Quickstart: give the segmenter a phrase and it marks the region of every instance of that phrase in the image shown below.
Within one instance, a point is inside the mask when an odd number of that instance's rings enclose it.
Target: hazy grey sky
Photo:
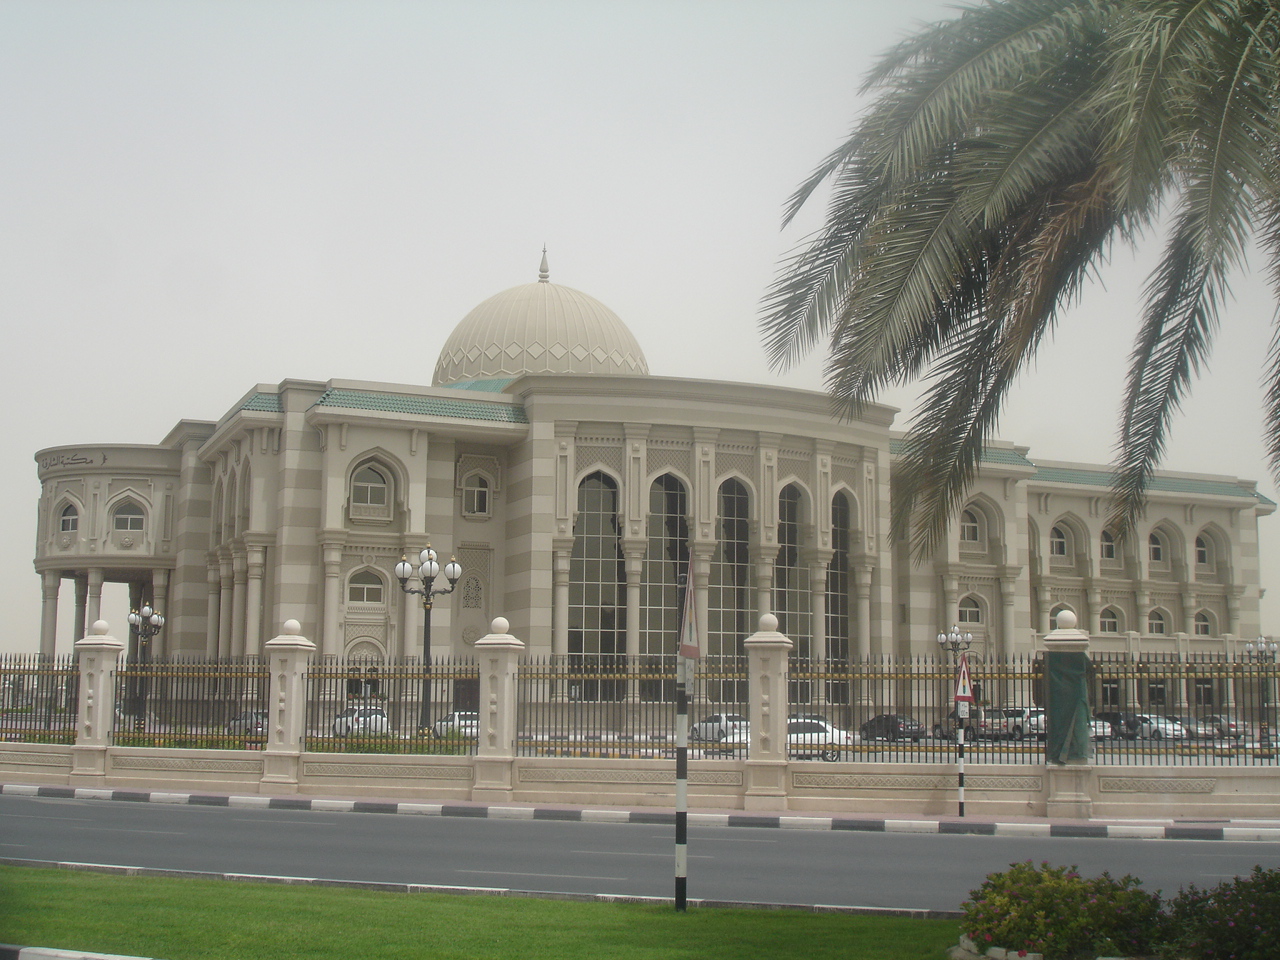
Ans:
[[[786,234],[779,230],[781,206],[794,187],[846,134],[861,107],[857,87],[874,57],[919,22],[948,16],[953,5],[932,0],[691,0],[382,2],[6,0],[0,7],[0,245],[0,318],[4,320],[3,391],[8,454],[0,467],[7,548],[0,563],[6,618],[0,649],[37,649],[40,583],[32,568],[38,486],[33,453],[44,446],[84,442],[158,442],[179,418],[216,419],[257,382],[337,377],[429,384],[439,346],[468,309],[497,291],[535,279],[542,244],[548,244],[552,280],[582,289],[612,307],[635,332],[655,374],[821,387],[820,358],[781,378],[767,370],[756,329],[759,301],[783,253],[819,222],[820,206]],[[1143,268],[1122,251],[1104,279],[1066,319],[1007,409],[1001,433],[1045,459],[1108,460]],[[1260,277],[1240,281],[1207,377],[1200,382],[1170,445],[1167,468],[1254,478],[1275,498],[1262,456],[1259,376],[1274,308]],[[1280,517],[1262,520],[1264,586],[1274,581],[1280,556]],[[1264,604],[1264,630],[1280,632],[1279,591]],[[103,614],[123,636],[124,600],[114,595]],[[883,398],[909,409],[911,393]]]

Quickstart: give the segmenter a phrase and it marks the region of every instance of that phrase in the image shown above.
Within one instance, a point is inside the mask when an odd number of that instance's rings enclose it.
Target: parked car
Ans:
[[[909,739],[917,743],[925,734],[924,725],[918,720],[909,716],[898,714],[880,714],[872,717],[860,726],[858,733],[863,740],[894,740]]]
[[[1188,738],[1197,739],[1213,739],[1219,736],[1216,725],[1211,721],[1215,718],[1207,717],[1197,718],[1191,715],[1170,715],[1165,719],[1181,724],[1186,731]]]
[[[263,736],[266,732],[268,717],[266,710],[250,710],[241,713],[231,718],[225,727],[228,733],[236,735]]]
[[[432,727],[433,734],[438,737],[461,737],[476,738],[479,734],[479,714],[475,711],[454,711],[440,718]]]
[[[346,708],[337,715],[332,724],[333,734],[338,737],[387,735],[392,727],[386,712],[382,707],[352,706]]]
[[[747,727],[748,721],[746,717],[738,714],[714,714],[703,718],[691,726],[689,734],[691,740],[700,741],[719,741]]]
[[[1239,739],[1245,735],[1247,728],[1243,722],[1229,715],[1211,715],[1204,718],[1204,722],[1213,726],[1216,737]]]
[[[1033,736],[1043,740],[1045,736],[1045,712],[1043,708],[1035,707],[1005,707],[989,712],[988,723],[990,735],[996,737],[1004,736],[1010,739],[1020,739],[1026,736]]]
[[[837,761],[842,752],[857,742],[857,735],[838,728],[823,719],[810,718],[792,718],[788,721],[786,738],[789,757],[793,758],[818,757],[825,761]],[[744,722],[732,733],[719,740],[713,750],[724,755],[745,755],[750,739],[749,723]]]
[[[1096,718],[1104,721],[1110,724],[1113,736],[1125,739],[1136,739],[1139,716],[1131,713],[1114,711],[1105,711],[1096,714]]]
[[[984,707],[971,706],[969,716],[965,721],[966,739],[970,740],[1005,736],[1001,727],[994,726]],[[933,726],[933,734],[934,738],[955,739],[959,720],[956,710],[952,710],[947,716]]]
[[[1109,739],[1114,735],[1112,725],[1106,721],[1093,716],[1090,720],[1090,735],[1093,740]]]
[[[1184,739],[1188,736],[1186,729],[1179,723],[1162,716],[1150,715],[1138,715],[1136,719],[1135,732],[1136,736],[1145,739]]]

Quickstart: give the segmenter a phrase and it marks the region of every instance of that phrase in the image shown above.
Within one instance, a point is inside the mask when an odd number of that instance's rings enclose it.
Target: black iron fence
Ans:
[[[7,654],[0,657],[0,740],[52,743],[74,743],[77,723],[78,670],[74,655],[51,657],[34,654]]]
[[[224,749],[260,749],[266,740],[267,666],[257,657],[210,660],[174,657],[147,661],[122,661],[115,674],[115,709],[112,740],[118,746],[158,746]]]
[[[305,675],[307,701],[304,748],[316,752],[475,754],[478,729],[479,672],[472,658],[434,658],[428,668],[417,658],[394,662],[331,662],[310,664]]]

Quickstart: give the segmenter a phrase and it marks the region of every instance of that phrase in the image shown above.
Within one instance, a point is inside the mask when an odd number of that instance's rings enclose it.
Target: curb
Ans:
[[[791,814],[688,813],[689,826],[744,827],[829,831],[836,830],[894,833],[1015,837],[1280,842],[1280,827],[1245,824],[1203,825],[1144,823],[1036,822],[1010,822],[910,819],[877,819],[795,815]],[[30,797],[236,807],[245,808],[454,817],[675,825],[675,813],[668,811],[452,804],[328,799],[323,798],[216,795],[93,788],[0,784],[0,794]]]
[[[121,955],[92,953],[72,950],[64,950],[36,947],[23,947],[14,945],[0,944],[0,960],[153,960],[153,958],[145,958]]]

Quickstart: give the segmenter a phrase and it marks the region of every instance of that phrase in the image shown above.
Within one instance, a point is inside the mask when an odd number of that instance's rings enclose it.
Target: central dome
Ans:
[[[647,362],[634,336],[619,317],[601,302],[577,289],[549,283],[545,251],[538,282],[506,289],[479,304],[462,319],[443,346],[434,373],[433,384],[441,386],[480,379],[514,378],[523,374],[648,374]]]

